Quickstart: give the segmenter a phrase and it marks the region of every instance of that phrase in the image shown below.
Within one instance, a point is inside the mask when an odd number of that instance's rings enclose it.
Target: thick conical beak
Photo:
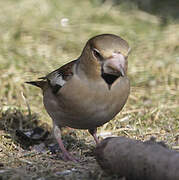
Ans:
[[[123,55],[119,53],[113,53],[113,56],[111,58],[107,59],[106,60],[103,65],[103,73],[112,75],[120,77],[118,76],[125,76],[126,72],[125,73],[126,66],[125,68],[126,64],[125,61],[126,61]]]

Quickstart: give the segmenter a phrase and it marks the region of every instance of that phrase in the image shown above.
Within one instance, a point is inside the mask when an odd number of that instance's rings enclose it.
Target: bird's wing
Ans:
[[[73,75],[73,66],[77,63],[77,59],[66,64],[59,68],[60,69],[55,70],[47,75],[47,76],[39,78],[40,79],[42,79],[42,81],[35,81],[25,82],[39,87],[42,89],[48,84],[52,88],[52,92],[56,94],[63,85],[69,80],[70,80]]]

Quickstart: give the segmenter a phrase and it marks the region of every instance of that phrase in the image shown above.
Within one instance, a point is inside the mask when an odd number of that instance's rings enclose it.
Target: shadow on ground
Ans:
[[[73,155],[79,159],[79,163],[69,162],[63,162],[62,157],[61,151],[57,150],[58,146],[54,150],[54,144],[55,142],[49,132],[49,127],[43,124],[38,120],[38,116],[36,114],[32,114],[26,113],[16,109],[9,109],[1,114],[0,119],[0,179],[4,180],[7,179],[36,179],[41,178],[46,180],[51,179],[60,179],[102,179],[106,180],[115,179],[119,179],[114,176],[108,176],[103,173],[96,162],[93,153],[94,145],[88,143],[83,139],[79,140],[74,131],[68,128],[63,131],[63,140],[66,147]]]

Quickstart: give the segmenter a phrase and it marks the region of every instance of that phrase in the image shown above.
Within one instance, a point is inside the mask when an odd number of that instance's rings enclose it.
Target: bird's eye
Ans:
[[[98,50],[94,48],[93,50],[93,54],[97,59],[101,60],[102,58],[102,57]]]

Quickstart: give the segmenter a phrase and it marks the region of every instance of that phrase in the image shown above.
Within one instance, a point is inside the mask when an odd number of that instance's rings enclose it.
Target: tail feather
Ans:
[[[31,81],[27,82],[24,82],[35,86],[36,86],[42,89],[44,88],[47,82],[45,81]]]

